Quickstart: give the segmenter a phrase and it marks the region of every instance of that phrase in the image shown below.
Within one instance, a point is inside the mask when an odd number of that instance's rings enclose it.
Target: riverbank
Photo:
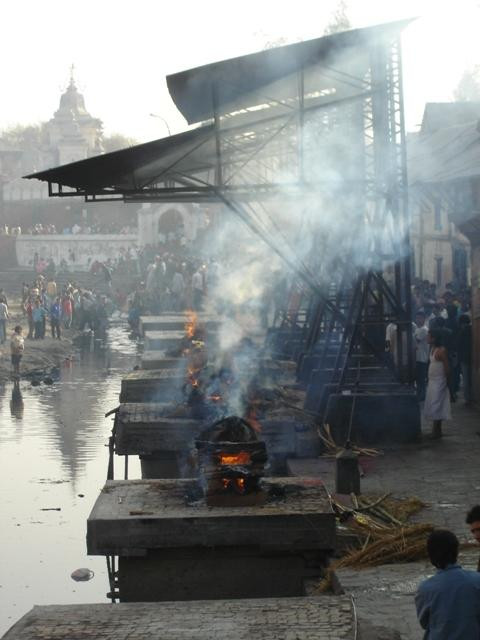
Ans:
[[[41,340],[25,340],[25,349],[20,368],[21,372],[21,378],[28,377],[37,372],[47,371],[60,366],[66,362],[71,362],[74,355],[75,349],[71,337],[62,337],[62,340],[54,339],[50,337],[46,337]],[[4,344],[0,346],[0,383],[8,381],[12,378],[12,369],[10,353],[10,336],[13,329],[12,322],[7,329],[7,340]]]
[[[25,349],[20,368],[21,378],[29,377],[36,372],[47,372],[54,368],[71,361],[74,356],[75,350],[73,339],[78,332],[74,329],[62,329],[62,340],[50,338],[50,327],[47,321],[47,330],[45,338],[40,340],[25,339]],[[10,317],[7,323],[7,341],[0,346],[0,383],[6,382],[12,378],[12,370],[10,348],[10,338],[16,325],[21,325],[23,329],[23,334],[25,338],[28,333],[28,323],[26,317],[21,314],[20,300],[13,300],[9,307]]]

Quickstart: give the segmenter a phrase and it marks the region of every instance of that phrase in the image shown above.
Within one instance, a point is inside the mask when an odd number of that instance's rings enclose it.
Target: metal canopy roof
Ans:
[[[87,194],[104,190],[110,194],[136,191],[149,184],[152,179],[174,170],[181,172],[188,157],[188,173],[205,166],[208,155],[203,148],[213,137],[213,124],[168,137],[79,161],[25,176],[27,178],[46,181],[75,189]],[[62,195],[75,195],[75,193],[67,192]],[[214,154],[214,147],[211,143],[210,150]]]
[[[376,89],[371,78],[372,59],[378,52],[383,65],[383,45],[397,41],[399,33],[411,20],[405,20],[382,25],[348,31],[212,64],[169,76],[167,81],[172,98],[190,122],[213,118],[215,122],[176,135],[25,176],[49,182],[49,195],[62,197],[83,196],[88,200],[105,199],[185,201],[217,200],[219,189],[248,199],[252,193],[262,196],[278,189],[277,175],[282,174],[282,189],[289,188],[293,192],[299,184],[300,165],[298,148],[302,147],[307,169],[310,164],[308,153],[318,156],[314,133],[305,142],[298,137],[298,123],[311,124],[310,131],[320,131],[312,120],[325,109],[339,109],[369,98]],[[279,170],[279,157],[283,154],[289,161]],[[310,177],[306,173],[300,180],[304,189]],[[350,140],[344,142],[352,157],[354,151]],[[252,161],[257,163],[255,170],[248,173]]]
[[[239,99],[244,99],[245,94],[258,91],[284,77],[316,64],[321,63],[326,66],[335,60],[335,67],[338,68],[338,60],[347,49],[355,48],[355,54],[358,63],[362,52],[374,46],[376,40],[396,35],[413,20],[409,19],[365,28],[351,30],[319,38],[270,49],[251,54],[206,65],[167,76],[167,84],[171,97],[189,124],[214,118],[214,106],[219,113],[227,113]],[[332,79],[331,75],[328,82],[331,87]],[[345,78],[336,81],[343,84]]]

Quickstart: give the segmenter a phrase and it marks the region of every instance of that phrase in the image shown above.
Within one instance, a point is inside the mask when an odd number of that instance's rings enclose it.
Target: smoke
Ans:
[[[388,145],[385,123],[373,126],[375,93],[372,89],[371,55],[379,43],[364,44],[360,41],[353,47],[340,49],[335,43],[319,64],[315,64],[310,43],[302,43],[298,55],[306,60],[302,72],[303,112],[299,111],[299,66],[286,56],[288,51],[270,51],[264,56],[265,72],[275,78],[270,85],[239,95],[221,124],[224,156],[223,178],[228,184],[253,194],[249,202],[235,199],[233,188],[216,217],[216,233],[208,248],[209,256],[215,260],[208,268],[208,310],[222,315],[224,320],[219,333],[215,366],[223,367],[225,362],[233,363],[238,392],[232,393],[229,409],[241,414],[250,384],[257,379],[259,361],[262,355],[262,328],[271,323],[275,307],[288,305],[286,292],[297,284],[301,290],[324,294],[341,283],[353,283],[361,270],[385,271],[386,267],[407,255],[403,217],[398,149]],[[230,144],[240,150],[239,158],[228,165]],[[267,197],[261,185],[276,185],[275,194]],[[281,75],[284,68],[295,69],[290,75]],[[248,355],[243,359],[238,357],[245,349]],[[287,286],[282,289],[281,281],[287,278]]]

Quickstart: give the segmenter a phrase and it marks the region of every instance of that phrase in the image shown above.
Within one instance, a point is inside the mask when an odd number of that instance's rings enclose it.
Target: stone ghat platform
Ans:
[[[155,331],[149,330],[145,332],[145,348],[147,351],[158,350],[165,350],[181,346],[182,342],[185,338],[185,330],[183,329],[178,331],[170,330],[159,330]]]
[[[171,314],[173,315],[155,316],[140,316],[140,333],[144,336],[147,331],[165,331],[172,330],[185,332],[186,325],[189,319],[186,314]],[[210,330],[216,330],[220,327],[221,322],[217,316],[201,313],[197,313],[196,319],[196,323]]]
[[[121,602],[205,600],[302,596],[306,594],[306,581],[320,578],[324,573],[331,551],[335,546],[335,520],[325,488],[316,478],[276,478],[262,481],[265,497],[263,504],[214,507],[207,506],[198,484],[192,479],[160,480],[108,481],[101,493],[87,521],[87,550],[90,555],[118,556],[118,596]]]
[[[141,368],[149,370],[154,369],[175,369],[185,367],[185,358],[168,356],[165,351],[151,350],[149,351],[144,351],[141,357]]]
[[[140,555],[150,549],[251,545],[275,549],[318,549],[329,550],[335,548],[335,518],[324,485],[316,478],[297,478],[267,478],[261,483],[268,496],[265,503],[251,506],[208,507],[203,499],[191,498],[197,484],[191,480],[151,480],[107,481],[99,496],[87,521],[87,549],[89,555]]]
[[[335,640],[355,637],[355,617],[350,598],[345,596],[282,598],[148,603],[95,604],[36,606],[26,614],[3,636],[3,640],[84,640],[88,638],[99,640],[222,640]]]
[[[212,420],[207,421],[192,418],[190,409],[184,404],[173,405],[164,403],[121,403],[116,415],[115,450],[116,455],[137,455],[141,457],[142,478],[165,478],[192,477],[197,475],[189,463],[189,454],[195,438]],[[268,455],[268,464],[267,471],[271,474],[285,475],[287,458],[308,454],[310,456],[315,453],[315,446],[311,443],[310,432],[305,431],[302,424],[291,420],[262,420],[259,438],[266,443]]]
[[[121,383],[121,390],[119,398],[121,403],[137,403],[162,401],[170,395],[181,392],[185,382],[185,371],[181,369],[167,369],[141,370],[133,371],[125,375]]]
[[[128,403],[120,406],[116,416],[115,452],[119,455],[146,455],[161,451],[178,452],[185,452],[199,433],[202,422],[194,419],[165,417],[165,405],[161,403]]]

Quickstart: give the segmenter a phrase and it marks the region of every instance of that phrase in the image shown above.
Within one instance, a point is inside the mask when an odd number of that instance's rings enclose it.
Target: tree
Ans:
[[[275,39],[267,41],[264,47],[264,50],[271,49],[287,45],[289,42],[286,37],[282,36]]]
[[[480,102],[480,65],[475,65],[469,69],[465,70],[454,92],[454,100],[460,102]]]
[[[326,27],[324,31],[324,35],[329,35],[347,30],[351,28],[350,20],[347,13],[348,9],[347,0],[338,0],[335,10],[330,21]]]
[[[13,149],[24,151],[30,151],[33,149],[41,149],[48,145],[48,135],[45,123],[30,125],[16,125],[0,132],[0,138],[5,144]]]
[[[40,123],[32,125],[16,125],[0,132],[0,139],[4,144],[10,148],[22,151],[30,152],[33,150],[43,150],[48,149],[50,142],[47,127],[49,123]],[[139,143],[135,139],[125,136],[119,133],[114,133],[109,136],[103,136],[101,142],[105,152],[109,152],[133,146]]]
[[[109,136],[103,136],[102,142],[105,152],[110,152],[133,146],[137,145],[138,141],[132,138],[123,135],[119,133],[114,133]]]

